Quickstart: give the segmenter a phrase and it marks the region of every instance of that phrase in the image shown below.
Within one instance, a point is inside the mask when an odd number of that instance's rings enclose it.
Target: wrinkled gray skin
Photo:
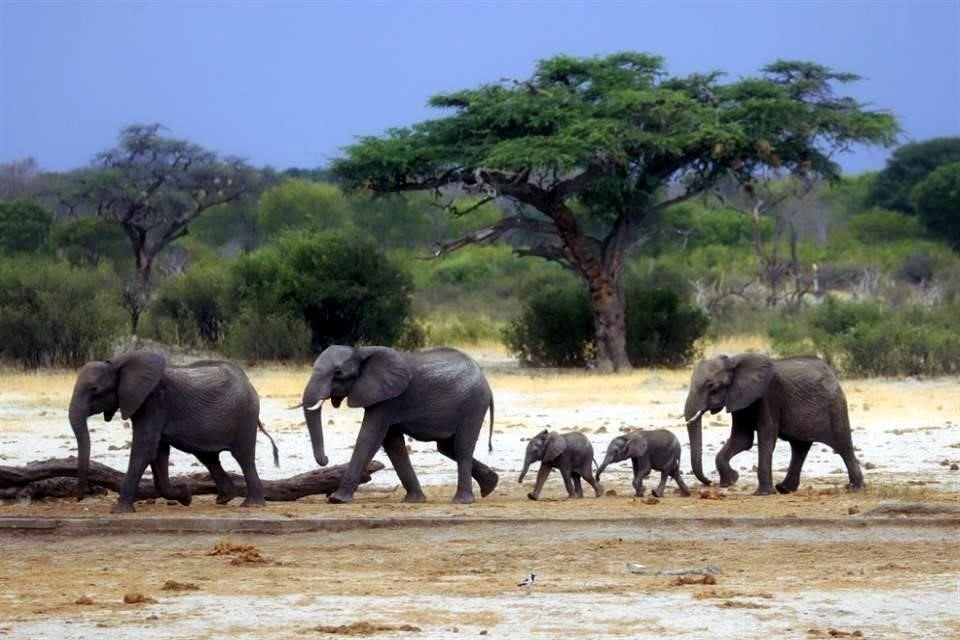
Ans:
[[[336,408],[346,398],[349,407],[364,407],[364,416],[350,461],[337,490],[328,499],[334,503],[350,502],[368,464],[381,445],[387,454],[406,492],[404,502],[424,502],[425,498],[409,459],[404,435],[422,441],[436,441],[438,452],[457,462],[458,482],[454,502],[469,503],[474,501],[472,478],[477,480],[483,497],[489,495],[497,485],[498,474],[472,457],[486,411],[490,409],[490,439],[493,431],[493,400],[491,390],[479,366],[465,354],[453,349],[443,348],[414,353],[406,353],[375,346],[357,348],[335,345],[320,353],[303,394],[304,413],[317,463],[326,466],[320,406],[328,397]]]
[[[597,497],[602,496],[602,487],[594,476],[592,467],[595,463],[593,455],[593,447],[587,438],[579,432],[562,433],[543,430],[529,441],[526,450],[524,463],[518,482],[522,482],[532,462],[541,461],[534,490],[527,494],[529,499],[537,501],[545,481],[554,468],[559,469],[568,493],[569,498],[583,498],[581,478],[585,479],[593,488]]]
[[[255,466],[256,431],[263,428],[259,421],[259,398],[243,371],[232,363],[217,361],[200,361],[184,367],[169,366],[161,354],[135,350],[110,361],[94,361],[86,363],[78,375],[69,408],[69,419],[78,443],[78,500],[86,494],[90,452],[87,417],[101,413],[109,422],[119,408],[122,418],[132,423],[132,441],[128,469],[113,513],[132,512],[136,490],[147,465],[151,466],[155,487],[161,496],[189,505],[192,498],[186,485],[172,487],[169,481],[168,460],[171,446],[194,455],[209,471],[218,488],[217,503],[224,504],[237,495],[233,484],[219,462],[219,452],[228,450],[241,466],[247,486],[247,497],[242,506],[261,506],[265,503],[262,485]],[[274,460],[277,464],[277,450],[274,444]]]
[[[786,477],[775,488],[782,494],[798,489],[802,465],[813,441],[832,447],[842,457],[847,469],[851,488],[863,488],[863,478],[853,447],[846,400],[835,374],[827,364],[815,357],[798,357],[775,360],[763,355],[747,353],[730,357],[724,356],[702,361],[694,370],[684,412],[688,424],[693,472],[702,483],[711,484],[702,471],[701,417],[705,411],[716,413],[725,407],[732,415],[732,426],[730,436],[715,458],[722,486],[734,485],[740,475],[729,465],[733,456],[752,447],[755,432],[759,446],[758,476],[759,484],[756,495],[773,494],[775,490],[772,481],[772,457],[777,437],[791,444],[791,459]]]
[[[667,479],[672,476],[684,496],[689,496],[690,492],[680,475],[680,466],[681,444],[675,435],[669,431],[661,429],[648,431],[638,430],[614,438],[608,446],[606,455],[598,470],[598,478],[608,465],[630,458],[633,466],[633,485],[636,496],[640,497],[644,495],[643,481],[653,469],[661,472],[661,478],[658,487],[651,492],[658,498],[663,496]]]

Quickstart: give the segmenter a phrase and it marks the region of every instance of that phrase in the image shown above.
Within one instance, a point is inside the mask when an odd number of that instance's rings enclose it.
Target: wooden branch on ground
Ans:
[[[0,499],[39,499],[45,497],[74,497],[76,489],[77,459],[72,457],[64,459],[51,459],[33,462],[21,467],[0,466]],[[266,501],[293,501],[305,496],[333,493],[338,487],[347,465],[337,465],[329,467],[319,468],[284,479],[262,480]],[[118,492],[124,480],[125,473],[91,460],[88,479],[92,494],[103,493],[105,489]],[[188,485],[192,495],[217,494],[217,489],[212,479],[206,471],[192,474],[170,477],[173,487],[184,484]],[[151,479],[141,480],[137,493],[136,500],[160,498]],[[246,496],[246,485],[241,475],[229,473],[239,497]],[[371,474],[384,468],[383,463],[372,461],[361,479],[362,483],[369,482]]]

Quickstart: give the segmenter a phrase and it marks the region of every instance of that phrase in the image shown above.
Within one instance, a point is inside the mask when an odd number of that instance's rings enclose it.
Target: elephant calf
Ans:
[[[608,446],[606,455],[597,473],[598,478],[609,464],[631,458],[634,476],[633,483],[636,496],[644,496],[643,480],[653,469],[661,472],[660,484],[651,492],[657,497],[662,497],[668,477],[672,477],[677,483],[684,496],[689,496],[690,492],[680,476],[680,465],[681,445],[677,437],[669,431],[662,429],[649,431],[638,430],[614,438]]]
[[[602,487],[594,476],[591,464],[595,464],[592,445],[585,436],[577,432],[568,433],[550,432],[545,429],[530,440],[527,446],[524,463],[518,482],[522,482],[531,464],[536,461],[541,461],[534,490],[527,495],[532,500],[537,500],[547,477],[554,468],[559,468],[570,498],[581,498],[583,494],[581,484],[581,478],[585,479],[593,488],[598,498],[602,493]]]

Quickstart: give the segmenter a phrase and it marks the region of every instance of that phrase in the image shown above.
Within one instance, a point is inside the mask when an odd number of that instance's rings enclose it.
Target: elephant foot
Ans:
[[[568,494],[568,499],[570,500],[574,500],[582,498],[582,495],[574,493],[575,494]]]
[[[328,498],[328,502],[335,504],[345,504],[349,503],[353,501],[353,496],[344,492],[338,490],[332,494]]]
[[[464,491],[462,492],[458,491],[453,498],[453,502],[459,504],[471,504],[475,502],[475,498],[472,492]]]
[[[781,494],[786,494],[794,492],[797,490],[797,485],[789,484],[782,482],[775,485],[776,490]]]
[[[528,499],[535,501],[537,501],[539,496],[535,493],[530,491],[527,495]]]
[[[753,493],[754,496],[771,495],[776,495],[776,491],[771,487],[758,487]]]
[[[730,475],[721,475],[721,479],[719,483],[719,486],[724,488],[729,487],[737,483],[739,477],[739,473],[735,471],[731,470]]]
[[[117,502],[111,510],[111,514],[134,513],[135,511],[133,505],[128,503]]]
[[[404,503],[423,503],[427,501],[425,494],[424,495],[421,491],[416,492],[407,492],[403,500]]]
[[[478,480],[477,479],[480,490],[481,497],[486,497],[494,491],[499,481],[499,477],[497,473],[491,471]]]
[[[189,506],[192,502],[192,496],[188,487],[184,486],[181,489],[180,494],[177,500],[181,505],[185,506]]]
[[[221,492],[219,490],[215,501],[217,505],[223,505],[228,503],[238,495],[238,493],[235,488],[231,486],[229,490]]]
[[[261,498],[258,500],[248,497],[239,505],[243,508],[254,507],[266,507],[265,499]]]
[[[861,491],[865,489],[865,484],[862,482],[858,484],[849,484],[845,487],[847,491],[852,492],[857,492]]]
[[[663,496],[663,492],[658,490],[659,489],[655,489],[651,491],[652,495],[656,497],[657,498],[662,498]]]
[[[598,485],[598,486],[595,490],[595,497],[601,497],[603,494],[603,489],[602,485]]]

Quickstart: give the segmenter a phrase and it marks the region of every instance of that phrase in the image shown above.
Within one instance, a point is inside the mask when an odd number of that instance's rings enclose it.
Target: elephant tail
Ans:
[[[599,474],[599,467],[596,462],[595,458],[591,457],[594,467],[594,477],[596,478]]]
[[[278,449],[273,438],[266,430],[262,422],[263,421],[258,420],[259,430],[270,440],[272,447],[274,462],[275,467],[279,467],[279,460]]]
[[[489,435],[488,440],[488,453],[493,451],[492,443],[492,439],[494,427],[494,402],[492,394],[491,396],[489,409],[490,409]]]

